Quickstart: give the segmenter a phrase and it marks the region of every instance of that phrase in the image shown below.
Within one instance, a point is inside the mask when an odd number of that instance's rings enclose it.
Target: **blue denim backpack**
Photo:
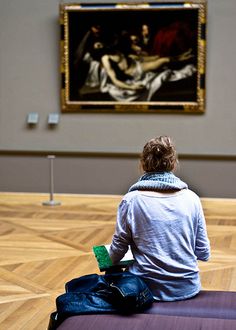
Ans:
[[[151,305],[154,300],[151,292],[142,278],[127,272],[120,272],[118,273],[114,273],[102,275],[94,274],[86,275],[72,280],[65,285],[66,293],[63,294],[57,297],[56,302],[57,311],[51,314],[48,330],[55,330],[63,320],[70,316],[85,314],[105,314],[112,313],[129,314],[141,312]]]

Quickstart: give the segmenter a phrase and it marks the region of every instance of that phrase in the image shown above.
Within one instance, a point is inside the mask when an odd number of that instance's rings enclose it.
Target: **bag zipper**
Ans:
[[[113,288],[117,289],[119,291],[123,298],[125,298],[125,295],[122,291],[118,286],[114,285],[114,283],[112,283],[109,285]]]

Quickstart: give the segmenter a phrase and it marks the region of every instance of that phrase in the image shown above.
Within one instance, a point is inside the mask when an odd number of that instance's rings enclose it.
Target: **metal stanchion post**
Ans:
[[[54,176],[53,161],[55,158],[55,156],[54,155],[50,155],[46,158],[48,158],[50,162],[50,200],[42,203],[44,205],[48,206],[52,206],[61,205],[61,202],[57,201],[54,200]]]

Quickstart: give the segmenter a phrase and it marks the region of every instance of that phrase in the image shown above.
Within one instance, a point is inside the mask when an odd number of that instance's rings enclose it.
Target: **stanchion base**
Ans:
[[[42,205],[47,206],[56,206],[61,205],[61,202],[56,201],[52,200],[48,200],[50,201],[43,202]]]

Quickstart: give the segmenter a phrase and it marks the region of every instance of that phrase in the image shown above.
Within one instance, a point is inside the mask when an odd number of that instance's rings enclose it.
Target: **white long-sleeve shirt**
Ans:
[[[124,256],[130,244],[135,261],[128,269],[130,272],[143,277],[152,291],[156,300],[170,301],[186,299],[195,295],[200,291],[201,287],[197,259],[207,261],[210,255],[210,246],[207,234],[205,220],[200,200],[196,194],[187,188],[180,191],[172,193],[161,193],[142,191],[133,191],[126,194],[119,206],[117,214],[117,218],[116,229],[109,252],[113,263],[117,262]]]

